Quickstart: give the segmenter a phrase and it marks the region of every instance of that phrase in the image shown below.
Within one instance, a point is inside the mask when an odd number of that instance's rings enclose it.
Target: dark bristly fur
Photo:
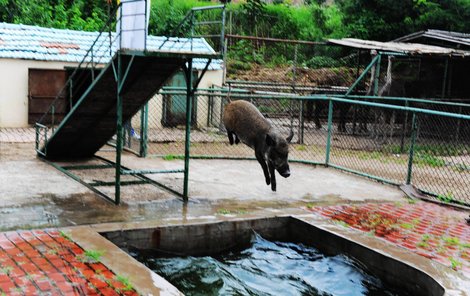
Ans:
[[[254,105],[246,101],[238,100],[229,103],[225,108],[223,120],[228,136],[231,145],[240,143],[240,141],[254,149],[256,158],[262,167],[265,177],[267,186],[271,184],[271,190],[276,191],[275,169],[282,176],[286,178],[290,176],[290,171],[288,161],[288,143],[292,140],[293,132],[286,138],[282,137],[279,133]]]

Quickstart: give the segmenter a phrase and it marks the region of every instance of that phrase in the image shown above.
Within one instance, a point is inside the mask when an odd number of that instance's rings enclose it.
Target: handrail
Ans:
[[[215,35],[210,35],[209,37],[219,37],[222,41],[224,37],[225,17],[225,11],[226,5],[212,5],[214,6],[209,6],[195,7],[188,11],[188,12],[178,25],[177,27],[173,29],[171,33],[167,36],[166,40],[158,47],[160,51],[166,43],[173,37],[177,36],[180,32],[181,29],[189,20],[190,24],[190,30],[191,34],[190,39],[192,45],[192,39],[197,36],[194,35],[194,30],[197,25],[208,25],[221,24],[221,29],[219,34]],[[219,21],[194,22],[194,18],[197,12],[211,10],[217,10],[222,8],[222,19]],[[219,50],[216,52],[223,52],[223,42],[221,42]],[[208,37],[204,35],[199,35],[196,37]]]
[[[316,99],[324,97],[322,94],[314,95],[301,95],[290,93],[276,93],[272,92],[268,93],[256,92],[244,89],[228,88],[199,88],[195,94],[200,95],[217,95],[213,92],[228,93],[228,92],[237,93],[249,93],[251,97],[280,99],[287,98],[303,100]],[[459,103],[440,100],[422,99],[406,97],[373,96],[367,95],[353,95],[335,94],[334,97],[343,98],[373,100],[388,101],[400,101],[422,103],[434,105],[438,105],[460,107],[466,107],[470,108],[470,104],[466,103]],[[165,86],[157,93],[162,94],[179,94],[179,92],[184,95],[185,87],[171,87]]]
[[[70,76],[53,101],[50,105],[47,111],[41,117],[38,121],[38,123],[42,123],[45,118],[49,113],[58,101],[62,96],[65,90],[70,87],[71,84],[80,69],[82,69],[82,65],[86,63],[85,62],[91,53],[93,56],[93,50],[98,41],[101,37],[106,27],[110,26],[111,23],[114,18],[113,15],[115,15],[122,5],[120,2],[112,11],[111,15],[105,23],[100,29],[98,36],[87,51],[84,56]],[[85,64],[87,66],[91,63],[89,62]],[[92,71],[96,68],[92,66]],[[112,43],[110,43],[110,47],[112,47]]]

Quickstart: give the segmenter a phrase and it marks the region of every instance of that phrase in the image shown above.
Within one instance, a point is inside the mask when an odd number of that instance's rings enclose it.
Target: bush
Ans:
[[[307,67],[315,69],[324,68],[340,67],[340,63],[337,60],[330,57],[324,56],[314,56],[314,57],[307,61],[306,64]]]

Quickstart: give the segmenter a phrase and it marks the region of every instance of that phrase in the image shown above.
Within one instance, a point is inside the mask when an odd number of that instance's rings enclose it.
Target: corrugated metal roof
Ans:
[[[54,61],[80,63],[99,35],[99,32],[90,32],[71,30],[57,29],[26,25],[5,23],[0,23],[0,58],[25,59],[47,61]],[[154,51],[177,52],[190,52],[204,54],[215,54],[215,52],[209,44],[202,38],[169,38],[161,36],[148,36],[147,41],[147,51]],[[106,33],[101,35],[93,48],[93,61],[97,63],[107,63],[115,52],[117,48],[115,44],[116,35],[114,32],[110,35]],[[208,70],[218,70],[222,68],[222,60],[213,60],[209,66]],[[193,63],[195,69],[203,69],[207,62],[205,59],[195,59]],[[91,61],[91,54],[90,57],[87,62]],[[110,52],[110,43],[112,44]]]
[[[449,56],[466,57],[470,57],[470,51],[460,50],[455,49],[423,44],[414,43],[392,42],[383,42],[350,38],[345,38],[343,39],[332,39],[328,40],[329,43],[355,48],[373,50],[395,52],[402,53],[410,55],[432,55]]]
[[[439,40],[448,42],[456,44],[460,44],[470,46],[470,34],[457,32],[438,30],[434,30],[430,29],[432,30],[421,31],[410,34],[393,40],[395,42],[403,42],[417,39],[422,38],[427,38]]]

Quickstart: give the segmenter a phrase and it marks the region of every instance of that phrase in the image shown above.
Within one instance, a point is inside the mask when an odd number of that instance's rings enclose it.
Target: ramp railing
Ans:
[[[108,19],[97,34],[96,38],[93,42],[69,77],[48,108],[35,125],[36,133],[36,150],[39,155],[46,156],[47,152],[46,148],[48,139],[52,137],[57,127],[65,117],[59,117],[56,113],[57,110],[64,109],[69,112],[73,110],[80,102],[80,98],[86,96],[87,90],[99,74],[112,59],[116,51],[116,41],[119,36],[112,32],[115,26],[117,11],[122,8],[122,3],[112,10]]]

